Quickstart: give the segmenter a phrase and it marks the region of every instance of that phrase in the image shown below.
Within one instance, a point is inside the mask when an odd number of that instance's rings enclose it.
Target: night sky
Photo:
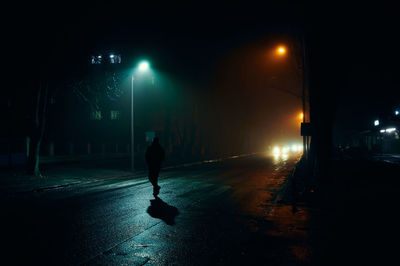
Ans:
[[[245,121],[262,135],[277,132],[287,138],[298,137],[296,121],[290,121],[301,109],[300,91],[301,82],[296,75],[296,62],[289,58],[284,62],[273,62],[264,57],[276,44],[286,43],[303,31],[312,36],[313,44],[310,48],[310,54],[320,57],[318,64],[310,65],[310,75],[313,79],[313,69],[325,69],[329,73],[327,83],[334,82],[337,89],[329,91],[333,103],[335,123],[344,128],[366,128],[374,115],[399,104],[399,63],[400,55],[396,32],[397,23],[394,6],[354,5],[315,5],[291,4],[287,2],[255,4],[248,2],[221,4],[200,2],[175,5],[169,3],[127,4],[114,2],[104,5],[98,3],[86,4],[67,2],[58,2],[50,5],[33,3],[9,7],[9,17],[5,17],[7,39],[14,58],[13,67],[20,70],[22,61],[25,69],[33,69],[23,77],[30,79],[38,74],[42,66],[53,65],[58,75],[74,72],[94,53],[107,50],[116,51],[132,62],[143,56],[151,60],[153,67],[178,79],[187,81],[212,97],[227,97],[223,104],[228,116],[234,115],[241,121]]]

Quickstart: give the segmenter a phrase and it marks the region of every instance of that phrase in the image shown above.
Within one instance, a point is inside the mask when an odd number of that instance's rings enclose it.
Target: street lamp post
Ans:
[[[307,78],[306,67],[307,69],[305,42],[304,37],[302,37],[301,40],[302,51],[301,52],[301,57],[302,79],[302,93],[301,97],[302,101],[302,114],[303,114],[301,118],[304,125],[306,124],[306,94]],[[309,149],[310,149],[309,144],[309,136],[304,135],[303,138],[303,153],[306,159],[308,157]],[[277,47],[275,51],[278,56],[284,56],[286,53],[286,48],[282,45]]]
[[[306,103],[305,98],[306,100],[306,93],[305,95],[306,90],[305,85],[306,87],[306,81],[305,76],[306,78],[305,71],[305,53],[304,38],[302,38],[302,58],[301,62],[302,66],[302,100],[303,118],[303,123],[307,122],[306,121],[306,116],[305,118],[306,110]],[[305,156],[306,160],[307,159],[308,151],[307,138],[304,134],[303,139],[303,152]]]
[[[131,170],[134,171],[134,150],[135,152],[134,145],[134,76],[132,73],[131,80]]]
[[[134,171],[134,154],[135,150],[134,141],[134,82],[135,78],[134,74],[132,74],[131,79],[131,170]],[[147,61],[143,61],[138,64],[138,69],[140,72],[144,72],[148,70],[149,68],[149,63]]]
[[[302,66],[302,98],[303,118],[303,122],[305,125],[306,121],[306,95],[307,77],[306,66],[307,68],[306,61],[306,53],[305,40],[303,35],[301,38],[302,54],[301,58],[302,58],[301,62]],[[306,159],[308,159],[309,153],[309,136],[303,136],[303,152],[305,156]]]

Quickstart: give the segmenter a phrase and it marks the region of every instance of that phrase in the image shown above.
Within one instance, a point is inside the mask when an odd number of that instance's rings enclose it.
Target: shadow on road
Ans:
[[[151,204],[148,208],[147,211],[148,212],[150,216],[163,220],[166,224],[170,225],[174,225],[175,223],[175,218],[179,213],[178,209],[176,207],[168,205],[168,204],[158,197],[156,199],[152,200],[150,200]]]

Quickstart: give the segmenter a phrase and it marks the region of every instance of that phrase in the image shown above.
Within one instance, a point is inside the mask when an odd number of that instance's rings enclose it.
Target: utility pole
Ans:
[[[131,171],[134,172],[134,155],[135,151],[134,140],[134,77],[135,76],[131,75]]]
[[[305,125],[306,121],[306,88],[307,82],[306,63],[306,52],[304,35],[303,34],[301,38],[302,48],[302,99],[303,119],[303,125]],[[303,150],[305,158],[308,159],[308,136],[305,135],[307,134],[303,134]]]

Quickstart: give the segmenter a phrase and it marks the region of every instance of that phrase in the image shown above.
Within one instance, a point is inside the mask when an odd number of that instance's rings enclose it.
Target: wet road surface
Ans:
[[[259,155],[245,158],[237,158],[219,162],[162,171],[159,182],[161,189],[159,200],[154,200],[150,183],[144,177],[132,179],[127,176],[84,183],[59,189],[21,194],[3,202],[3,241],[5,254],[11,265],[15,264],[116,265],[234,265],[244,264],[293,265],[307,260],[306,213],[300,208],[296,214],[292,214],[290,206],[276,204],[277,193],[281,188],[298,158],[289,158],[285,159]]]

